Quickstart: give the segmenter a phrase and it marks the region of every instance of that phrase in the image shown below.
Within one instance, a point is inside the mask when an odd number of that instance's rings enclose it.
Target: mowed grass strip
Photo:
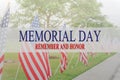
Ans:
[[[68,53],[68,65],[66,70],[62,73],[60,73],[59,64],[60,66],[60,56],[62,56],[58,53],[50,53],[50,63],[52,71],[52,75],[54,75],[49,79],[52,80],[71,80],[75,77],[90,69],[91,68],[100,63],[111,56],[115,54],[116,53],[112,53],[108,55],[109,54],[103,54],[105,53],[100,54],[98,53],[93,57],[89,55],[88,56],[89,61],[88,59],[89,64],[86,66],[82,63],[78,61],[79,53]],[[18,58],[18,54],[16,53],[6,53],[5,56],[5,61],[4,65],[3,72],[2,80],[15,80],[16,77],[16,80],[27,80],[20,64]],[[17,76],[16,75],[18,68],[19,65],[19,70]]]

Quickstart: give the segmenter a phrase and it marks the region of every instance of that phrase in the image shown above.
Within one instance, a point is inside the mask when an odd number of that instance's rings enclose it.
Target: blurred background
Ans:
[[[120,19],[119,21],[120,15],[120,10],[119,12],[120,4],[119,6],[120,1],[118,0],[59,0],[33,0],[0,0],[0,20],[5,12],[6,8],[9,2],[10,4],[11,13],[11,17],[10,22],[11,20],[10,26],[13,27],[22,27],[29,26],[34,16],[38,15],[39,17],[41,26],[46,28],[47,27],[58,27],[65,23],[70,26],[73,27],[104,27],[119,26],[120,24]]]

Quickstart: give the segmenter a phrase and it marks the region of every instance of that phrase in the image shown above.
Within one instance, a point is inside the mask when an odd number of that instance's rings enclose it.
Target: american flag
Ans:
[[[60,62],[60,71],[61,73],[66,69],[67,65],[67,55],[66,51],[62,50],[60,50],[61,57]],[[66,28],[66,24],[64,24],[62,28],[62,30],[65,30]]]
[[[7,30],[7,29],[9,21],[10,10],[9,7],[5,14],[1,22],[0,27],[0,80],[1,80],[2,72],[4,60],[4,55],[5,51],[4,51],[6,39],[7,35],[6,36]]]
[[[34,28],[40,28],[39,17],[37,16],[35,16],[33,21],[32,22],[31,27]]]
[[[23,69],[25,73],[28,80],[48,80],[52,74],[51,71],[49,60],[49,56],[47,51],[45,50],[46,51],[38,50],[37,52],[33,46],[34,42],[33,44],[29,42],[23,42],[22,45],[19,55],[19,59]],[[38,21],[39,21],[38,17],[35,17],[32,23],[32,27],[34,28],[39,27]]]
[[[67,65],[67,53],[63,50],[61,50],[60,55],[61,53],[60,65],[61,63],[60,67],[60,71],[61,73],[66,69]]]
[[[79,56],[79,60],[86,65],[88,64],[88,57],[86,52],[80,52]]]

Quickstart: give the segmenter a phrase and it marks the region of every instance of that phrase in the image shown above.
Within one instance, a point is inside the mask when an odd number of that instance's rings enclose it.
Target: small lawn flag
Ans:
[[[28,80],[49,80],[49,79],[51,75],[51,70],[49,60],[48,52],[46,51],[39,50],[37,51],[35,50],[32,43],[28,42],[23,42],[22,45],[21,49],[19,53],[19,59],[23,69],[25,73]],[[38,17],[35,17],[32,23],[32,27],[34,28],[39,27],[39,21]]]
[[[87,53],[83,52],[80,52],[79,59],[80,61],[86,65],[88,64],[88,60]]]
[[[60,71],[61,73],[66,69],[67,65],[67,53],[63,50],[61,50],[60,55],[61,53],[60,65],[61,63],[60,67]]]
[[[8,8],[1,22],[0,27],[0,80],[1,80],[2,72],[4,60],[4,55],[5,51],[4,50],[6,41],[6,37],[7,29],[9,21],[10,12],[10,8]]]
[[[32,20],[31,28],[40,28],[39,17],[37,16],[35,16],[33,22]]]
[[[67,65],[67,55],[66,51],[62,50],[60,50],[61,57],[60,60],[60,71],[61,73],[66,69]],[[66,24],[64,24],[63,29],[63,31],[66,27]]]

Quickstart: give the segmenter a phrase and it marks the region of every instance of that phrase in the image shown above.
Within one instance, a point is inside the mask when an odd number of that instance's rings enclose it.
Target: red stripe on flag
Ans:
[[[30,43],[24,43],[22,46],[22,53],[19,55],[21,64],[22,64],[23,69],[28,79],[29,77],[30,79],[31,80],[31,78],[34,78],[36,80],[42,80],[40,79],[44,80],[48,80],[51,75],[51,71],[49,61],[48,55],[46,51],[45,52],[41,51],[41,53],[36,51]]]
[[[79,60],[85,64],[86,66],[88,64],[88,60],[87,53],[81,52],[80,53]]]
[[[2,64],[3,60],[4,62],[4,55],[3,53],[0,57],[0,64]],[[0,69],[0,76],[2,73],[3,68],[1,67]],[[4,65],[1,65],[2,66]]]
[[[37,69],[43,80],[47,80],[46,79],[45,75],[46,77],[47,75],[47,71],[45,67],[45,63],[43,61],[45,58],[42,59],[42,56],[40,57],[37,58],[42,60],[38,60],[42,65],[44,69],[42,69],[46,71],[45,72],[46,74],[44,74],[41,68],[41,66],[39,66],[37,61],[36,60],[34,55],[32,54],[35,54],[36,56],[37,52],[36,53],[32,52],[30,48],[32,46],[29,46],[29,45],[25,43],[27,50],[31,52],[29,53],[32,60],[34,64]],[[43,55],[45,53],[40,54]],[[39,76],[38,75],[38,77],[39,77]]]
[[[31,72],[35,79],[35,80],[39,80],[39,79],[32,67],[31,63],[30,63],[28,58],[26,54],[30,54],[28,53],[23,53],[23,55],[28,66]]]
[[[3,69],[2,67],[0,70],[0,75],[2,73]]]
[[[46,51],[45,56],[47,58],[45,58],[47,66],[48,72],[47,73],[49,79],[51,75],[52,75],[49,62],[49,57],[47,52]]]
[[[43,79],[44,80],[46,80],[45,76],[42,71],[37,62],[35,59],[34,55],[32,54],[34,53],[30,53],[31,58],[35,65],[39,73]],[[40,63],[43,64],[45,63]]]
[[[62,51],[61,52],[61,57],[60,61],[61,65],[60,66],[60,70],[61,74],[66,68],[67,64],[67,56],[66,52]]]
[[[24,64],[21,58],[20,54],[24,54],[22,53],[18,53],[18,56],[21,63],[23,69],[25,73],[25,75],[26,75],[28,80],[31,80],[29,75],[28,74],[28,73],[25,68]]]
[[[0,64],[4,59],[4,53],[0,58]]]
[[[0,75],[2,73],[3,69],[2,67],[0,70]]]

